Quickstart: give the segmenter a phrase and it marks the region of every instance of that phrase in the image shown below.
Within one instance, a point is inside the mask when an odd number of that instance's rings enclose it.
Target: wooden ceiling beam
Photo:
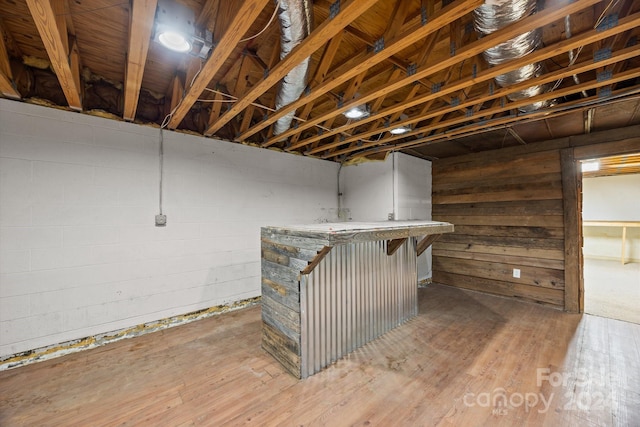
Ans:
[[[311,55],[339,32],[347,25],[353,21],[379,0],[351,0],[343,5],[341,4],[339,13],[334,17],[325,21],[321,24],[270,71],[268,75],[254,86],[251,91],[241,98],[221,117],[205,131],[205,136],[211,136],[260,96],[276,84],[292,69],[298,65],[306,58]]]
[[[539,101],[565,96],[585,90],[594,89],[618,82],[634,78],[636,70],[632,70],[615,76],[610,80],[602,82],[595,80],[590,82],[572,86],[534,97],[513,102],[483,110],[476,114],[473,118],[485,117],[489,116],[489,120],[493,115],[506,112]],[[435,126],[445,115],[455,111],[458,107],[443,107],[426,115],[420,120],[433,119],[428,125],[399,136],[393,136],[376,142],[377,145],[420,134],[440,129]],[[529,85],[544,84],[539,82],[549,82],[562,77],[570,72],[565,71],[561,76],[555,73],[549,73],[544,76],[504,89],[498,94],[491,95],[497,100],[508,93],[523,89]],[[472,120],[466,116],[453,119],[446,120],[446,126],[457,125]],[[464,106],[470,106],[476,102],[481,104],[487,101],[487,96],[479,99],[469,100]],[[315,150],[310,150],[309,154],[314,154],[328,148],[330,145],[324,145]],[[350,147],[336,152],[334,154],[345,154],[354,150]],[[640,52],[627,49],[628,52],[638,56]],[[593,62],[586,61],[591,67],[595,68]],[[349,143],[350,139],[346,139],[342,144]],[[515,113],[511,115],[521,117]]]
[[[582,0],[578,2],[571,2],[568,0],[564,1],[495,32],[457,50],[456,54],[444,60],[416,71],[413,75],[407,76],[393,83],[361,96],[357,102],[362,103],[370,102],[384,93],[393,92],[417,80],[451,68],[456,64],[480,54],[485,50],[503,41],[508,40],[527,31],[535,29],[560,19],[567,15],[586,8],[598,2],[598,0]],[[303,127],[283,133],[279,137],[286,137],[297,131],[308,128],[328,118],[328,116],[341,114],[354,106],[356,102],[346,104],[326,114],[306,122]],[[449,16],[445,22],[438,22],[437,26],[446,25],[463,15],[457,16]],[[444,11],[458,3],[453,3],[440,11],[440,15],[435,15],[441,18]],[[438,20],[434,17],[423,29]],[[269,140],[263,146],[269,146],[273,140]],[[441,97],[442,93],[438,92],[434,96]],[[373,117],[369,116],[365,121],[371,121]],[[309,97],[301,99],[302,103]],[[468,4],[475,8],[476,4]],[[282,108],[277,115],[282,114]],[[512,64],[517,60],[506,63]],[[386,47],[382,52],[388,51]],[[417,34],[418,30],[412,33]],[[407,37],[412,37],[410,33]]]
[[[377,64],[408,47],[444,26],[449,24],[453,20],[470,12],[484,0],[459,0],[442,9],[432,17],[428,23],[423,26],[418,23],[417,27],[411,28],[391,41],[385,41],[385,48],[377,52],[373,51],[354,57],[332,73],[331,78],[327,78],[324,82],[309,93],[296,101],[280,109],[264,121],[255,126],[246,133],[241,135],[239,139],[244,140],[288,113],[319,97],[355,76],[364,70],[370,69]],[[327,120],[329,116],[304,123],[304,130]],[[288,137],[303,129],[291,129],[278,136],[278,139]],[[273,138],[262,145],[265,147],[275,143],[277,139]],[[340,113],[348,109],[339,108]],[[354,106],[355,102],[349,104],[350,108]],[[383,95],[379,93],[373,99]],[[421,77],[411,79],[416,80]],[[372,99],[362,101],[367,102]]]
[[[218,92],[216,92],[213,99],[212,104],[211,110],[209,114],[209,119],[208,123],[214,122],[219,116],[221,112],[224,101],[222,94]]]
[[[0,92],[6,97],[14,99],[20,99],[21,96],[16,87],[14,82],[7,48],[4,35],[5,33],[4,29],[0,21]]]
[[[216,16],[218,10],[219,4],[219,0],[205,0],[205,3],[202,8],[195,23],[196,28],[201,29],[206,29],[212,33],[214,29],[214,25],[210,22],[212,22],[212,17]]]
[[[363,119],[359,121],[358,125],[373,121],[409,107],[422,104],[429,101],[460,90],[481,82],[490,80],[501,74],[518,68],[533,62],[541,61],[583,45],[587,45],[610,35],[624,31],[640,24],[640,12],[619,21],[619,25],[607,30],[592,30],[567,40],[563,40],[553,45],[537,50],[523,58],[516,59],[508,62],[485,70],[474,77],[470,76],[446,86],[442,87],[438,93],[428,93],[414,99],[407,103],[393,106]],[[568,77],[575,73],[581,73],[583,68],[587,70],[594,69],[592,60],[561,70],[562,74]],[[620,57],[634,57],[633,50],[628,48],[615,54],[606,61],[595,63],[599,66],[618,62]],[[349,124],[324,133],[324,138],[356,126]],[[424,119],[418,116],[398,123],[398,125],[410,125]],[[305,142],[310,143],[317,139],[313,137],[299,142],[299,146]],[[504,94],[507,89],[494,90],[494,95]],[[553,76],[546,75],[551,81],[555,80],[554,76],[560,74],[560,70]],[[365,132],[361,137],[368,137],[374,133]],[[574,73],[567,74],[568,70]],[[354,135],[355,139],[360,135]],[[486,100],[491,99],[487,96]]]
[[[593,80],[578,85],[574,85],[551,92],[509,103],[504,106],[494,108],[481,111],[478,116],[487,116],[526,106],[536,102],[547,100],[570,95],[584,91],[609,85],[617,82],[634,79],[640,77],[640,69],[635,69],[621,73],[609,80],[603,81]],[[431,125],[415,130],[414,133],[423,133],[446,128],[456,125],[463,124],[470,119],[465,117],[447,120],[437,126]],[[358,150],[362,150],[390,142],[399,138],[392,137],[369,144],[365,144]],[[553,109],[543,109],[536,112],[525,114],[524,119],[530,116],[542,115]],[[347,148],[333,153],[331,157],[349,153],[356,150],[352,148]],[[587,99],[601,99],[597,96],[578,100],[583,102]],[[411,146],[421,140],[410,141],[407,146]],[[403,142],[396,146],[404,146]],[[523,117],[518,115],[517,118],[522,119]],[[515,117],[511,115],[507,119]]]
[[[214,49],[210,57],[205,63],[191,85],[186,89],[186,93],[171,116],[168,125],[169,129],[175,129],[183,119],[230,55],[269,1],[270,0],[244,0],[226,31]]]
[[[511,127],[507,127],[507,131],[511,134],[513,138],[521,144],[523,145],[527,145],[527,144],[521,136]]]
[[[66,17],[64,13],[66,0],[26,0],[32,17],[35,23],[49,57],[52,67],[55,72],[68,104],[72,109],[82,111],[82,93],[80,81],[80,71],[79,56],[76,43],[69,45],[69,35],[67,29]]]
[[[402,150],[415,146],[421,146],[447,142],[456,143],[458,138],[462,138],[518,124],[535,122],[550,117],[554,118],[569,114],[576,110],[557,111],[551,112],[547,110],[535,113],[524,118],[520,117],[507,117],[497,120],[476,125],[472,127],[450,131],[447,135],[440,135],[436,134],[432,137],[422,139],[418,142],[414,141],[399,144],[393,147],[382,147],[372,149],[367,153],[356,153],[353,158],[364,157],[370,154],[379,154],[383,152]],[[593,102],[599,100],[597,95],[585,99],[581,99],[564,104],[565,107],[577,106],[585,102]],[[636,85],[631,88],[622,89],[612,92],[612,96],[618,96],[631,91],[635,93],[640,93],[640,85]],[[571,137],[574,145],[580,145],[575,137]]]
[[[518,116],[516,117],[510,116],[490,121],[459,129],[448,131],[446,135],[436,133],[432,136],[391,146],[381,147],[375,147],[368,150],[357,153],[350,158],[353,159],[379,154],[384,152],[404,150],[409,148],[416,147],[444,142],[457,142],[457,138],[461,138],[485,132],[488,130],[497,130],[515,124],[528,123],[569,114],[576,110],[558,111],[553,111],[545,110],[535,113],[529,113],[525,118]],[[563,107],[572,107],[587,102],[592,102],[598,100],[598,95],[581,99],[564,104]],[[627,88],[612,92],[612,96],[617,96],[625,92],[633,91],[635,93],[640,92],[640,85],[636,85],[631,88]]]
[[[129,38],[127,56],[127,62],[125,67],[124,102],[123,118],[128,121],[133,121],[135,117],[146,61],[155,15],[157,0],[137,0],[132,2],[129,29]]]
[[[319,84],[324,80],[333,61],[344,36],[344,30],[336,34],[326,45],[319,62],[314,72],[314,76],[311,80],[311,85],[314,86]],[[314,101],[313,101],[306,104],[303,110],[299,115],[299,119],[306,120],[313,109]],[[297,140],[302,134],[298,133],[292,137],[291,144],[295,144]]]

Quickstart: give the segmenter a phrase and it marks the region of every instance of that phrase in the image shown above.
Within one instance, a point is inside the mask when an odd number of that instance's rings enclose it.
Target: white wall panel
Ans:
[[[342,169],[341,176],[341,187],[343,195],[343,208],[348,209],[352,221],[387,221],[389,214],[393,214],[396,220],[408,220],[412,219],[431,220],[431,195],[432,191],[431,170],[431,162],[401,153],[393,153],[383,162],[371,162],[347,166]],[[420,281],[431,277],[431,247],[421,255],[418,261],[418,277]]]
[[[640,174],[623,175],[589,178],[583,178],[583,221],[640,221]],[[622,251],[622,227],[585,227],[583,232],[584,242],[583,252],[585,256],[608,259],[620,259]],[[640,228],[627,228],[625,247],[625,256],[626,260],[640,261]]]
[[[259,295],[260,291],[260,259],[259,230],[261,226],[336,220],[338,164],[173,132],[164,131],[164,212],[169,219],[166,228],[154,227],[154,217],[158,212],[159,160],[159,129],[4,100],[0,100],[0,356],[102,333]]]

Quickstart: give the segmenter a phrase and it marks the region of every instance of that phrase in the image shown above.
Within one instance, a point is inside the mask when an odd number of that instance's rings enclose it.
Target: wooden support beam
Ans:
[[[472,98],[454,107],[448,106],[399,122],[398,125],[408,125],[444,114],[491,100],[500,98],[510,93],[529,87],[534,84],[542,84],[554,81],[559,78],[570,76],[574,73],[589,71],[601,66],[600,62],[595,62],[588,60],[571,67],[514,85],[496,90],[491,94],[486,94],[476,98]],[[527,105],[534,99],[540,99],[544,95],[533,98],[508,103],[503,106],[487,109],[480,112],[483,117]],[[614,53],[610,58],[603,60],[601,64],[610,64],[640,55],[640,50],[633,46]],[[380,144],[423,133],[426,128],[419,128],[408,133],[398,136],[389,137],[379,141]],[[488,79],[496,73],[501,72],[503,66],[498,66],[489,69],[477,76],[476,81],[483,81]],[[367,131],[345,139],[344,144],[364,138],[377,133],[373,131]],[[568,90],[570,91],[576,87],[586,87],[582,84],[567,88],[559,89],[554,92],[556,97]],[[376,116],[387,115],[391,111],[395,111],[400,108],[395,106],[382,111]],[[429,94],[420,98],[430,100],[434,99],[437,94]],[[463,117],[456,119],[455,124],[465,122],[468,118]],[[614,76],[616,81],[621,81],[620,76],[629,75],[620,73]],[[323,144],[321,148],[326,149],[332,148],[333,144]],[[636,14],[634,22],[640,24],[640,14]],[[298,143],[299,145],[316,139],[312,137]],[[310,150],[309,155],[321,151],[319,146],[316,151]],[[330,135],[338,131],[333,130],[324,134]],[[360,121],[368,121],[372,118],[368,117]],[[551,50],[555,50],[556,46],[550,46]],[[508,65],[507,69],[514,65]],[[601,83],[598,87],[605,85]],[[338,129],[343,130],[344,126]],[[475,118],[479,117],[476,113]]]
[[[213,33],[214,26],[212,23],[212,17],[215,17],[219,6],[219,0],[205,0],[205,3],[202,8],[195,23],[196,28],[203,29],[207,29]]]
[[[340,12],[333,18],[325,21],[297,46],[270,71],[269,75],[255,85],[248,93],[243,96],[221,117],[205,131],[205,136],[211,136],[265,92],[278,82],[291,70],[312,54],[345,27],[368,9],[379,0],[351,0],[340,6]],[[244,135],[240,135],[237,140],[244,140]],[[260,129],[268,126],[264,125]]]
[[[475,76],[470,76],[448,85],[444,85],[438,93],[428,93],[413,100],[408,103],[395,105],[363,119],[356,124],[348,124],[324,133],[324,137],[347,131],[351,128],[364,124],[393,113],[466,88],[473,84],[492,79],[501,74],[518,68],[533,62],[553,57],[560,52],[588,44],[606,37],[602,31],[593,30],[578,36],[538,50],[523,58],[513,60],[501,65],[487,69]],[[389,93],[414,81],[416,76],[425,77],[450,68],[456,63],[482,53],[486,48],[504,37],[510,37],[535,28],[543,22],[563,16],[563,12],[579,7],[585,8],[580,1],[580,7],[577,2],[562,7],[556,6],[538,13],[527,18],[515,25],[509,26],[460,49],[455,56],[439,63],[432,64],[424,69],[420,70],[413,76],[407,76],[382,88],[360,97],[358,102],[367,102],[382,93]],[[340,108],[308,122],[297,129],[299,131],[332,114],[339,114],[353,107],[353,103],[349,103]],[[410,125],[423,119],[419,117],[399,123],[399,125]],[[630,17],[625,21],[625,28],[632,27],[638,23]],[[621,32],[617,26],[607,31],[609,35]],[[308,143],[314,142],[314,138],[307,138]],[[486,39],[493,36],[500,37],[487,41]],[[360,138],[367,136],[365,132]]]
[[[75,110],[82,111],[82,90],[79,79],[80,74],[79,57],[76,46],[70,50],[69,45],[69,34],[68,36],[65,14],[61,15],[55,11],[64,10],[63,4],[64,0],[26,0],[29,9],[48,54],[51,64],[70,107]]]
[[[137,0],[132,2],[130,19],[128,48],[127,55],[127,60],[125,72],[124,97],[124,105],[123,118],[128,121],[133,121],[135,117],[146,61],[154,20],[157,3],[157,0]]]
[[[563,195],[564,229],[564,275],[565,289],[564,308],[566,312],[578,313],[582,311],[582,291],[583,287],[582,278],[582,225],[580,196],[581,176],[579,169],[579,163],[574,159],[572,147],[560,151]]]
[[[326,45],[320,60],[314,72],[314,74],[310,84],[312,87],[318,85],[324,80],[342,41],[344,34],[344,30],[336,34]],[[312,110],[314,105],[314,101],[307,103],[299,116],[302,120],[306,120]],[[300,136],[300,132],[292,137],[291,143],[294,144]]]
[[[213,51],[212,54],[203,66],[200,72],[194,80],[192,85],[188,87],[186,93],[171,116],[168,125],[169,129],[175,129],[181,122],[207,86],[235,48],[269,1],[270,0],[245,0],[242,4],[228,28]]]
[[[387,255],[390,256],[394,254],[404,243],[407,239],[408,238],[400,238],[398,239],[388,240],[387,243]]]
[[[430,246],[443,235],[439,234],[434,234],[432,235],[428,235],[423,238],[418,244],[416,248],[417,257],[418,256],[419,256]]]
[[[467,1],[459,0],[442,9],[425,25],[410,29],[389,42],[385,41],[385,48],[378,52],[373,51],[355,57],[350,60],[331,73],[331,78],[327,78],[323,83],[307,95],[277,111],[264,121],[251,128],[247,133],[241,135],[240,139],[244,140],[286,114],[311,101],[316,99],[362,72],[369,69],[388,58],[392,55],[403,50],[457,18],[472,11],[475,7],[482,3],[482,0],[471,0]],[[327,120],[329,116],[325,115],[321,118],[312,120],[307,122],[295,129],[291,129],[266,142],[263,147],[271,145],[279,140],[290,136],[300,131],[314,126]],[[392,92],[382,89],[376,92],[376,96],[369,96],[361,102],[368,102],[381,96],[383,92]],[[350,108],[341,107],[335,110],[337,115],[353,107],[356,102],[344,104]],[[411,80],[407,84],[422,77],[410,76]]]
[[[208,123],[211,123],[215,121],[219,116],[221,112],[224,101],[222,94],[218,93],[215,93],[214,98],[211,109]]]
[[[310,260],[308,264],[301,272],[301,274],[308,274],[312,272],[313,270],[331,250],[333,246],[324,246],[311,261]]]
[[[585,111],[583,115],[584,117],[584,133],[586,134],[591,133],[592,126],[595,113],[595,108],[590,108]]]
[[[521,144],[526,146],[526,142],[520,136],[512,127],[508,127],[507,130],[512,136],[515,139]]]
[[[476,134],[486,129],[495,129],[510,125],[514,123],[522,123],[546,119],[552,117],[558,117],[569,113],[572,107],[579,108],[580,103],[599,100],[598,96],[591,96],[593,97],[579,99],[575,101],[564,103],[563,107],[567,111],[555,111],[547,109],[532,113],[528,113],[525,118],[518,116],[508,116],[490,121],[486,121],[475,125],[449,131],[445,134],[434,132],[433,135],[421,138],[417,140],[401,143],[390,146],[374,148],[365,147],[366,149],[359,153],[355,154],[352,158],[366,157],[367,156],[384,152],[402,150],[407,148],[447,141],[455,137],[467,136]],[[640,84],[632,87],[619,90],[612,92],[612,96],[619,96],[631,93],[640,93]],[[447,128],[446,124],[443,128],[436,129],[436,131],[442,131]],[[338,152],[333,154],[337,155],[342,154]]]
[[[567,0],[561,3],[530,16],[515,24],[510,25],[456,51],[456,55],[422,69],[418,69],[415,74],[402,78],[393,83],[363,95],[358,100],[359,104],[372,101],[384,93],[390,93],[427,76],[449,69],[454,65],[464,60],[469,59],[498,43],[562,18],[567,14],[579,11],[597,2],[597,0],[583,0],[579,2],[566,3]],[[297,129],[282,133],[279,137],[286,137],[293,133],[298,132],[326,120],[328,116],[341,114],[354,106],[355,102],[344,105],[321,116],[308,121]],[[447,24],[461,16],[453,15],[443,22],[435,18],[422,28],[423,29],[437,22],[438,27],[442,24]],[[454,3],[441,10],[437,16],[441,17]],[[360,121],[358,125],[373,120],[371,116]],[[312,96],[314,92],[298,101],[303,103]],[[349,70],[335,70],[344,75],[349,75]],[[519,60],[514,60],[502,65],[507,67]],[[440,91],[432,95],[438,97],[444,96]],[[273,141],[269,140],[262,146],[269,146]],[[276,117],[285,111],[282,109],[277,112]],[[357,64],[346,64],[353,68],[357,67]],[[403,40],[408,39],[412,35],[406,35]],[[486,71],[492,71],[499,67],[494,67]],[[340,73],[335,80],[340,81]],[[528,60],[533,54],[525,56]],[[286,109],[297,103],[291,103]],[[400,104],[397,108],[406,108]],[[381,53],[391,48],[385,48]],[[361,62],[368,64],[368,60]],[[520,66],[530,64],[526,62]],[[420,33],[419,29],[414,34]],[[331,135],[325,133],[326,137]]]
[[[8,52],[5,42],[4,33],[4,29],[0,24],[0,93],[6,97],[14,99],[20,99],[21,96],[17,89],[13,80],[13,76],[10,64]]]

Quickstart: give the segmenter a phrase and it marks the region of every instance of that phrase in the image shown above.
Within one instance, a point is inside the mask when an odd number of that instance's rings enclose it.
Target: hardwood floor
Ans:
[[[419,290],[420,315],[306,380],[296,380],[260,348],[260,306],[256,306],[49,361],[0,372],[0,426],[39,425],[170,425],[331,425],[423,426],[432,425],[491,425],[640,426],[640,325],[586,315],[573,315],[534,305],[438,285]]]

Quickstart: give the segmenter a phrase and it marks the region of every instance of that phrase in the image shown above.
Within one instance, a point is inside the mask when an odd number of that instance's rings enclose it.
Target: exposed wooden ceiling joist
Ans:
[[[484,1],[421,0],[417,1],[390,0],[350,1],[314,0],[312,36],[281,61],[277,10],[269,0],[240,0],[234,3],[217,0],[173,0],[194,12],[196,29],[210,29],[216,47],[209,60],[201,61],[194,50],[190,55],[170,52],[150,38],[155,0],[115,3],[110,0],[0,0],[0,95],[50,103],[75,109],[100,110],[131,121],[168,124],[170,128],[338,161],[367,155],[380,160],[388,151],[397,150],[428,157],[444,157],[460,152],[455,143],[439,143],[460,139],[461,149],[475,151],[522,143],[534,144],[547,138],[640,124],[640,98],[632,94],[640,82],[634,71],[639,70],[640,0],[559,0],[540,2],[536,13],[479,39],[474,27],[473,8]],[[485,50],[533,28],[541,28],[542,45],[525,57],[489,67],[482,55]],[[308,57],[310,77],[303,97],[274,112],[280,78],[301,60]],[[545,84],[546,91],[553,87],[556,106],[522,116],[517,105],[506,97],[533,84]],[[546,74],[506,88],[498,87],[495,77],[534,62],[544,64]],[[282,115],[296,113],[292,127],[276,137],[273,125]],[[370,116],[354,121],[343,116],[347,109],[366,103]],[[411,130],[398,136],[391,134],[390,129],[407,125]],[[614,84],[592,85],[597,79]],[[609,102],[623,96],[622,103]]]
[[[598,95],[587,98],[585,98],[563,104],[561,109],[555,110],[544,110],[532,113],[529,113],[525,116],[508,116],[489,121],[481,122],[474,125],[448,131],[444,134],[437,133],[433,135],[415,140],[396,144],[392,146],[376,147],[367,147],[361,152],[355,154],[353,158],[364,157],[370,154],[383,152],[398,151],[405,148],[416,147],[437,141],[453,139],[462,135],[471,135],[487,129],[498,129],[514,123],[525,123],[529,121],[535,121],[539,120],[545,122],[548,118],[562,115],[567,113],[573,107],[579,108],[582,104],[596,104],[599,99]],[[636,86],[612,92],[610,100],[615,100],[617,96],[624,96],[630,94],[636,94],[640,93],[640,84]],[[582,88],[571,91],[575,94],[583,89]],[[592,85],[597,87],[601,82],[597,82]],[[444,129],[437,127],[436,131]],[[347,153],[334,153],[338,155]]]
[[[469,59],[483,52],[489,47],[495,46],[497,40],[507,40],[524,32],[532,30],[597,3],[597,0],[584,0],[580,2],[568,3],[564,2],[553,7],[542,11],[493,33],[456,51],[456,54],[442,61],[417,70],[415,74],[404,77],[393,83],[388,84],[385,88],[377,89],[370,93],[361,96],[357,102],[362,103],[371,101],[384,94],[401,88],[420,78],[432,75],[440,71],[448,69],[464,60]],[[439,97],[444,95],[442,91],[446,89],[449,93],[466,87],[470,83],[478,80],[472,76],[465,85],[451,86],[445,86],[435,93],[426,95],[419,102],[415,99],[410,101],[414,106],[427,101],[432,97]],[[362,123],[373,120],[383,115],[385,116],[406,108],[406,103],[387,110],[377,115],[373,115],[357,123],[350,124],[332,131],[333,134],[345,131]],[[310,127],[322,120],[326,120],[327,116],[341,114],[345,111],[356,106],[356,102],[346,103],[341,107],[313,120],[305,123],[301,128]],[[525,63],[517,66],[519,67],[535,61],[535,59],[528,59],[538,51],[526,56]],[[503,65],[510,66],[519,60],[513,60]],[[505,71],[504,70],[486,78],[491,79]],[[267,141],[263,146],[267,146],[276,141]],[[499,67],[494,67],[490,70],[495,70]],[[300,145],[305,141],[300,141]],[[325,137],[332,133],[328,133]]]
[[[229,110],[205,131],[206,136],[212,135],[250,104],[284,77],[287,73],[331,39],[347,25],[357,18],[379,0],[352,0],[340,7],[339,13],[334,17],[324,22],[317,28],[272,69],[264,79],[253,87],[251,91],[238,100]]]
[[[77,44],[75,40],[70,44],[67,28],[65,4],[67,0],[26,0],[33,19],[37,27],[48,54],[49,59],[70,107],[75,110],[82,110],[82,92],[80,80],[80,62]]]
[[[409,106],[418,105],[446,94],[452,93],[465,88],[472,84],[484,81],[488,81],[503,73],[511,71],[535,61],[539,61],[570,50],[580,46],[587,45],[595,41],[640,25],[640,13],[620,20],[620,25],[604,31],[596,30],[589,31],[571,39],[561,41],[555,45],[540,49],[523,58],[513,60],[501,65],[495,66],[480,73],[475,77],[471,76],[443,87],[438,93],[425,95],[411,100],[404,104],[388,108],[364,119],[355,124],[349,124],[322,135],[323,138],[333,133],[342,132],[359,125],[394,113]],[[487,94],[472,103],[468,102],[458,105],[454,108],[442,109],[440,113],[452,111],[502,96],[520,89],[524,89],[534,84],[551,82],[561,78],[588,71],[604,65],[611,64],[640,55],[640,53],[636,45],[613,54],[610,58],[603,59],[601,63],[589,60],[557,72],[553,72],[534,80],[529,80],[520,84],[496,90],[491,94]],[[429,112],[429,114],[415,117],[398,122],[397,125],[410,125],[435,116],[434,112]],[[375,134],[374,130],[355,135],[351,138],[346,139],[344,143],[355,141],[359,138],[365,138]],[[298,143],[298,147],[314,141],[319,137],[312,137]],[[418,133],[414,132],[403,135],[405,137]],[[398,137],[393,137],[382,142],[398,139]],[[331,146],[322,146],[326,148],[331,148]],[[314,154],[313,150],[310,154]]]
[[[176,108],[172,113],[168,125],[169,129],[174,129],[178,126],[190,109],[200,96],[210,82],[256,19],[269,1],[270,0],[246,0],[242,4],[235,16],[229,27],[198,74],[193,80],[192,84],[186,89],[186,93]]]
[[[418,23],[416,27],[409,30],[405,33],[390,41],[385,41],[384,48],[378,52],[371,52],[357,56],[334,72],[331,77],[317,87],[312,89],[310,93],[302,97],[297,101],[285,106],[262,122],[251,129],[246,133],[239,136],[237,140],[244,140],[266,126],[274,122],[279,118],[322,95],[362,72],[369,69],[394,54],[405,49],[417,41],[422,39],[458,18],[470,12],[482,2],[482,0],[458,0],[437,13],[424,25]],[[327,120],[329,116],[308,121],[295,130],[290,130],[266,142],[262,147],[267,147],[277,142],[278,138],[285,138],[300,130],[309,128]],[[335,115],[339,114],[355,106],[356,101],[346,103],[335,111],[339,111]],[[364,99],[360,97],[358,101],[367,102],[372,99]],[[407,84],[411,83],[420,77],[412,78]]]
[[[154,18],[157,4],[157,0],[137,0],[132,3],[129,36],[129,41],[124,90],[124,120],[134,121],[140,92],[151,35],[153,28]]]
[[[9,98],[20,99],[21,95],[16,88],[14,82],[8,54],[5,42],[4,31],[0,22],[0,93]]]

